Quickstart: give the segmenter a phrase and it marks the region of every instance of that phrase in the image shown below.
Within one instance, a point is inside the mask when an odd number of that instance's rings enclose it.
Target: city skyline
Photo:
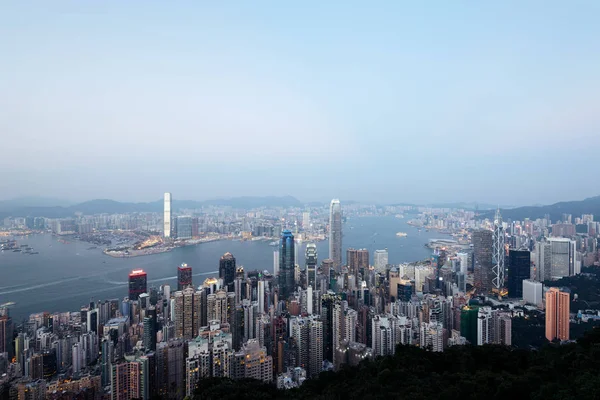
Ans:
[[[558,1],[524,3],[515,1],[481,4],[437,2],[437,6],[385,2],[378,8],[357,4],[311,3],[301,6],[275,3],[223,5],[104,2],[100,3],[34,2],[29,5],[11,1],[0,6],[0,36],[16,40],[1,42],[7,61],[0,66],[0,74],[8,78],[0,95],[0,125],[3,131],[1,168],[19,168],[19,174],[7,174],[0,183],[0,192],[15,196],[72,194],[78,200],[105,197],[134,201],[149,200],[167,186],[181,198],[226,197],[234,192],[245,195],[296,195],[309,201],[336,197],[365,201],[426,203],[433,198],[446,202],[475,200],[495,204],[536,204],[597,195],[593,185],[574,185],[569,192],[556,190],[552,182],[572,179],[572,168],[564,168],[567,149],[572,159],[594,159],[600,124],[594,105],[598,102],[600,51],[595,20],[599,4],[585,1],[577,7]],[[582,182],[594,182],[593,168],[582,168],[576,177]],[[535,170],[535,179],[508,179]],[[225,147],[232,163],[219,163]],[[364,190],[356,192],[356,181]]]

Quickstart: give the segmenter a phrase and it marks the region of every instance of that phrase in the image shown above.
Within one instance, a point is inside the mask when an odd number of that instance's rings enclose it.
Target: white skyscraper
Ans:
[[[330,216],[329,223],[330,227],[329,238],[329,257],[334,263],[334,268],[338,271],[342,264],[342,214],[340,202],[338,199],[332,199],[330,206]]]
[[[523,280],[523,298],[524,302],[530,304],[534,305],[538,307],[542,307],[543,303],[542,304],[543,290],[543,286],[542,282],[539,282],[531,280]]]
[[[389,250],[386,249],[382,250],[375,250],[374,255],[374,264],[376,272],[385,273],[386,267],[388,263],[388,251]]]
[[[164,237],[167,238],[171,237],[171,223],[172,219],[171,208],[171,193],[165,193],[164,196]]]
[[[310,213],[308,212],[303,212],[302,217],[302,225],[304,230],[306,230],[310,229]]]
[[[274,260],[273,269],[273,274],[276,278],[279,274],[279,251],[277,250],[275,250],[273,256]]]

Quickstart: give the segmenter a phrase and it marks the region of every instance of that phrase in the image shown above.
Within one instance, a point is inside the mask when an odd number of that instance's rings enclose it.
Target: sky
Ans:
[[[157,200],[167,190],[176,198],[199,200],[234,196],[291,195],[306,201],[337,198],[357,201],[431,203],[467,201],[519,205],[580,199],[600,194],[596,166],[600,136],[600,1],[373,1],[241,1],[219,2],[187,1],[26,1],[0,2],[0,199],[39,195],[79,201],[102,197],[131,202]]]

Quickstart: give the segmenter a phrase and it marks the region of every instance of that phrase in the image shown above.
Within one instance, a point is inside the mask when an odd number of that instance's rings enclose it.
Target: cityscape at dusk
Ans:
[[[599,399],[600,395],[600,194],[595,164],[600,146],[600,1],[404,2],[209,2],[182,0],[174,2],[34,0],[0,3],[0,172],[0,400],[453,399]]]

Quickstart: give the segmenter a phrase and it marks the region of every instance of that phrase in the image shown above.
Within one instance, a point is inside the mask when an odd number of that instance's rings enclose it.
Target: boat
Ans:
[[[274,242],[270,242],[269,245],[270,246],[278,246],[279,243],[276,241],[272,241]]]
[[[408,236],[407,233],[403,232],[397,232],[396,235],[398,237],[406,237]]]
[[[21,252],[21,250],[20,249],[17,249],[13,250],[13,252]]]

